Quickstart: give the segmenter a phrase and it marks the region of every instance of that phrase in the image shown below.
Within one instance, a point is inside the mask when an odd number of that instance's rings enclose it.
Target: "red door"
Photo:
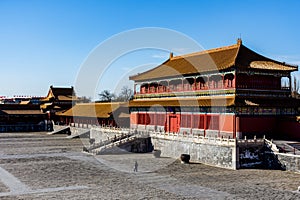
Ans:
[[[165,130],[168,132],[170,132],[177,133],[179,129],[178,124],[178,119],[179,117],[175,115],[169,115],[168,118],[168,122]]]

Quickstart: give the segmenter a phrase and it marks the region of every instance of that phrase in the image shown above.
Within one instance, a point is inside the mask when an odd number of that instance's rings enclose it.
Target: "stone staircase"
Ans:
[[[149,141],[145,141],[150,139],[149,138],[149,133],[147,132],[139,132],[135,131],[131,130],[133,131],[125,131],[115,132],[116,134],[112,137],[106,139],[108,140],[100,140],[100,142],[94,143],[95,139],[90,139],[90,146],[84,148],[84,151],[95,154],[115,154],[122,153],[137,152],[144,153],[149,152],[150,148],[152,152],[152,145],[149,146]]]
[[[289,145],[293,147],[297,150],[300,151],[300,143],[298,142],[294,142],[296,143],[290,143]]]
[[[276,140],[272,142],[276,145],[276,146],[278,149],[280,153],[285,153],[297,155],[300,155],[300,144],[299,142],[283,141],[278,141]]]
[[[129,133],[124,133],[117,135],[114,137],[104,141],[102,141],[98,143],[93,143],[93,141],[91,141],[92,144],[88,147],[85,150],[88,152],[95,154],[100,154],[106,152],[111,151],[116,147],[118,147],[122,145],[125,145],[133,141],[137,138],[137,135],[131,132],[127,132]],[[120,150],[119,147],[118,150]]]
[[[48,135],[61,134],[66,134],[70,135],[71,133],[71,131],[70,126],[64,126],[54,125],[53,127],[54,131],[47,133]]]
[[[69,136],[66,137],[69,139],[76,138],[89,137],[90,129],[84,128],[70,127],[71,133]]]

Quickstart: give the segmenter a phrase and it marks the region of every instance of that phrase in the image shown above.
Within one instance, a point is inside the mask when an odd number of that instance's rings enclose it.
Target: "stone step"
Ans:
[[[61,134],[66,134],[70,133],[70,127],[68,126],[55,126],[54,131],[47,133],[48,135]]]

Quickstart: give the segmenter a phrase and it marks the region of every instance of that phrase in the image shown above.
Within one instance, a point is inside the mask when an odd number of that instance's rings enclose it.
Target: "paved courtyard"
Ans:
[[[182,164],[177,160],[169,158],[154,158],[152,154],[131,154],[101,155],[93,156],[82,152],[83,140],[79,139],[65,139],[66,135],[48,135],[44,133],[0,133],[0,199],[300,199],[300,193],[296,192],[300,182],[300,174],[282,171],[268,170],[239,170],[235,171],[212,167],[200,164]],[[135,160],[138,164],[138,172],[133,172]]]

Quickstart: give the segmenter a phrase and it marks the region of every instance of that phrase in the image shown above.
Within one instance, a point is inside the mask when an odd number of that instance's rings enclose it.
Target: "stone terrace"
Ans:
[[[300,174],[283,171],[261,170],[231,170],[212,167],[200,164],[182,164],[177,160],[169,158],[154,158],[152,154],[136,154],[102,155],[94,156],[82,153],[83,142],[88,142],[80,139],[65,139],[66,135],[47,135],[43,133],[6,133],[0,135],[0,199],[300,199],[300,193],[294,191],[300,186]],[[133,173],[132,169],[135,161],[139,164],[137,173]]]

